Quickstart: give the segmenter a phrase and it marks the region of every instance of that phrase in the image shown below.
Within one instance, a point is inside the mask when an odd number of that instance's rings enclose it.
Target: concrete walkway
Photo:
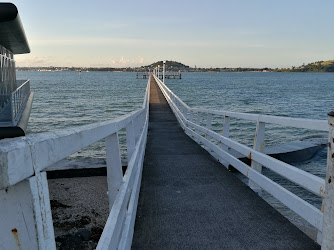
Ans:
[[[321,247],[313,241],[257,195],[184,133],[155,82],[151,79],[150,123],[139,201],[132,249],[139,249],[286,249],[318,249]]]

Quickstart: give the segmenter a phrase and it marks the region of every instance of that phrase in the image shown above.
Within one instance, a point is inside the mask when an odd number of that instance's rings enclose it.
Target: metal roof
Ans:
[[[23,28],[17,8],[14,4],[10,3],[0,3],[0,45],[1,45],[15,54],[20,54],[29,53],[30,51],[29,45]]]

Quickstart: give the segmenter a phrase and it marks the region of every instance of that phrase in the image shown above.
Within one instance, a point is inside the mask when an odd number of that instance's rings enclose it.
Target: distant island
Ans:
[[[212,68],[191,67],[175,61],[166,61],[166,71],[175,72],[179,71],[186,72],[334,72],[334,60],[330,60],[326,61],[319,61],[296,67],[294,66],[290,68],[275,68],[275,69],[266,67],[262,68],[226,68],[228,67],[220,68]],[[17,67],[17,71],[83,71],[81,72],[90,71],[96,71],[119,72],[146,72],[150,71],[159,65],[162,66],[163,62],[159,61],[146,66],[136,67],[113,68],[111,67],[57,67],[53,66],[47,67]]]
[[[302,66],[289,68],[285,69],[281,69],[278,71],[285,72],[334,72],[334,60],[329,60],[327,61],[320,61],[307,64],[308,65],[303,64]]]

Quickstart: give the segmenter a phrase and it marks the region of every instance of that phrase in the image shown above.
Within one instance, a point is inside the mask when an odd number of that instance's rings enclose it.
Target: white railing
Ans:
[[[7,249],[50,249],[56,249],[51,213],[47,180],[45,171],[47,167],[92,144],[105,138],[108,190],[110,213],[101,237],[98,244],[97,249],[129,249],[131,245],[137,206],[147,136],[150,88],[148,81],[143,105],[141,109],[114,120],[96,123],[49,133],[45,133],[13,139],[8,139],[0,141],[0,249]],[[121,158],[118,133],[122,128],[126,128],[126,141],[128,165],[124,177],[122,171]]]
[[[322,198],[325,196],[325,180],[288,164],[273,158],[263,153],[263,149],[265,132],[265,124],[270,123],[285,126],[323,131],[329,131],[328,121],[324,120],[317,120],[292,118],[253,114],[223,111],[219,111],[191,108],[186,104],[155,76],[155,79],[182,127],[186,133],[202,144],[209,152],[226,166],[231,165],[244,175],[249,178],[249,185],[255,192],[261,192],[261,188],[269,193],[307,221],[318,230],[318,243],[321,244],[323,225],[323,212],[309,203],[262,174],[262,166],[271,170]],[[244,145],[234,141],[229,138],[230,121],[231,117],[253,121],[257,123],[253,148]],[[219,115],[224,117],[224,121],[222,135],[211,130],[212,115]],[[251,167],[244,163],[229,153],[229,148],[237,151],[251,160]],[[334,208],[334,197],[329,197],[332,203],[331,213],[333,214]],[[206,117],[206,126],[201,126],[201,120]],[[331,234],[334,234],[334,226],[333,224]],[[334,235],[333,240],[332,247],[334,247]],[[334,218],[332,218],[332,225],[334,222]]]

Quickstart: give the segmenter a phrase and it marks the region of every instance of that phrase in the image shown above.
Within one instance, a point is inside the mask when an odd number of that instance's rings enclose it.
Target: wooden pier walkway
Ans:
[[[302,232],[257,195],[253,191],[219,163],[207,152],[184,133],[153,78],[151,82],[149,128],[136,221],[132,249],[318,249],[321,247]]]
[[[182,75],[180,71],[177,73],[170,72],[165,74],[166,75],[163,75],[162,71],[160,75],[159,73],[159,78],[162,79],[163,79],[164,76],[165,78],[166,79],[182,79]],[[150,72],[137,72],[136,75],[136,79],[141,78],[145,79],[149,78],[150,74]]]

